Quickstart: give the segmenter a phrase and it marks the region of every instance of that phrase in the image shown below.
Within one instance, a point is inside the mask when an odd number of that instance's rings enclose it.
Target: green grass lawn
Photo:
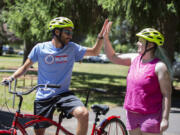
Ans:
[[[92,92],[91,95],[89,104],[99,103],[102,104],[107,104],[113,106],[122,105],[124,100],[124,96],[126,84],[126,77],[128,69],[128,67],[113,64],[109,63],[109,64],[87,63],[82,63],[84,62],[80,63],[75,63],[73,70],[73,71],[72,79],[70,89],[74,91],[77,95],[79,97],[80,97],[84,102],[87,91],[88,90],[92,88],[102,88],[107,90],[107,94],[103,94]],[[2,57],[1,55],[0,60],[0,70],[5,69],[17,69],[22,63],[22,57],[14,56],[10,56]],[[33,109],[32,110],[33,101],[35,97],[35,93],[31,94],[23,97],[25,97],[23,104],[23,110],[32,111]],[[4,104],[5,100],[5,94],[6,94],[6,100],[8,101],[8,105],[12,108],[12,95],[10,95],[6,92],[4,94],[4,87],[0,86],[1,89],[0,94],[0,100],[1,106]],[[31,76],[28,74],[26,76],[25,85],[26,89],[31,87],[31,79],[27,76]],[[19,77],[18,81],[18,85],[17,90],[25,90],[20,88],[24,85],[24,79]],[[2,81],[2,77],[11,75],[9,74],[11,73],[1,73],[0,78]],[[37,64],[35,64],[33,68],[37,68]],[[34,86],[36,82],[37,81],[33,81]],[[16,102],[15,101],[17,107],[17,100]]]
[[[0,69],[15,68],[19,67],[22,63],[22,60],[23,58],[19,56],[13,55],[9,55],[5,56],[0,56]]]

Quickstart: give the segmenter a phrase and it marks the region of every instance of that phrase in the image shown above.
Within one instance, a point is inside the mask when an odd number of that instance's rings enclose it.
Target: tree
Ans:
[[[3,52],[2,51],[2,46],[6,41],[7,43],[7,39],[5,34],[3,33],[5,33],[3,23],[1,19],[0,21],[0,56],[1,56]],[[6,4],[2,1],[1,3],[0,1],[0,12],[1,14],[2,10],[5,5]]]
[[[79,0],[78,2],[73,0],[38,0],[14,0],[12,5],[12,0],[6,0],[6,2],[7,6],[5,7],[9,10],[5,10],[1,13],[5,23],[7,23],[10,30],[18,37],[24,40],[25,55],[24,58],[23,62],[26,60],[27,56],[32,48],[35,44],[37,42],[48,40],[50,38],[50,34],[48,31],[48,25],[51,19],[60,16],[65,16],[69,18],[74,22],[75,26],[75,35],[73,36],[73,40],[75,41],[79,41],[83,40],[86,36],[84,36],[88,33],[96,33],[99,29],[103,22],[106,15],[104,10],[99,6],[97,4],[96,0]]]
[[[6,0],[6,2],[7,6],[5,7],[9,10],[5,10],[2,12],[2,16],[4,20],[4,23],[7,23],[9,30],[13,33],[18,37],[24,41],[24,56],[23,63],[24,63],[30,51],[34,45],[34,42],[38,40],[42,40],[45,37],[46,37],[47,32],[44,32],[45,30],[46,23],[45,23],[48,19],[46,16],[47,11],[45,9],[43,12],[39,12],[37,9],[46,7],[39,2],[34,0],[14,0],[14,2],[9,1],[11,0]],[[37,30],[40,28],[42,28],[42,30]],[[43,22],[41,18],[45,19],[44,20]],[[43,35],[44,35],[46,36],[42,36]]]
[[[112,16],[110,16],[114,19],[116,19],[118,15],[121,19],[121,21],[122,21],[126,19],[131,25],[133,29],[131,29],[134,34],[135,37],[135,33],[142,29],[146,27],[153,27],[158,30],[162,32],[165,36],[165,43],[164,47],[168,52],[170,60],[173,61],[175,48],[175,42],[177,38],[177,32],[179,33],[180,31],[177,31],[179,27],[179,19],[180,11],[179,6],[180,8],[180,2],[177,0],[158,0],[160,1],[154,0],[98,0],[99,4],[100,4],[104,7],[103,8],[108,10]]]

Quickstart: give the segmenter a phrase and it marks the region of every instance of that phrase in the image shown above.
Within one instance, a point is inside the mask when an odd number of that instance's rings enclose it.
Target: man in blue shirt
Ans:
[[[39,88],[37,91],[36,98],[34,102],[34,113],[37,115],[41,115],[49,118],[53,118],[54,108],[54,104],[60,105],[64,110],[66,112],[73,115],[78,120],[78,124],[76,132],[77,135],[83,135],[87,134],[88,124],[88,111],[80,100],[69,91],[69,87],[71,79],[73,66],[75,61],[79,61],[83,59],[84,56],[94,56],[98,55],[102,47],[103,38],[103,34],[105,31],[108,20],[105,20],[104,24],[101,31],[98,35],[97,40],[93,48],[89,48],[83,47],[73,42],[71,42],[74,26],[73,22],[69,19],[65,17],[57,17],[50,22],[49,26],[49,30],[52,31],[53,36],[52,40],[47,42],[39,43],[33,48],[23,66],[22,66],[10,77],[5,80],[13,80],[19,77],[24,74],[33,63],[38,62],[38,84],[57,84],[61,85],[61,88],[54,88],[53,90],[45,91],[44,88]],[[51,125],[45,123],[41,123],[35,126],[35,133],[39,135],[43,135],[45,132],[45,128]]]

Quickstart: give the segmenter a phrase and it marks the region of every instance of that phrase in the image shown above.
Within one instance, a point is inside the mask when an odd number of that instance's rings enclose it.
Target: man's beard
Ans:
[[[70,39],[68,38],[62,39],[61,37],[61,42],[63,45],[67,45],[69,43]]]

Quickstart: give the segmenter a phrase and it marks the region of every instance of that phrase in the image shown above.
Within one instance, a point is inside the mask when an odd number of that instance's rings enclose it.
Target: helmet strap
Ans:
[[[156,44],[155,46],[148,49],[147,48],[149,42],[147,41],[146,40],[145,50],[140,59],[141,60],[144,55],[149,51],[153,49],[156,49],[157,48]]]
[[[54,33],[55,36],[62,45],[62,48],[66,45],[62,42],[61,37],[63,29],[57,29],[61,32],[59,33],[61,34],[57,35]]]

